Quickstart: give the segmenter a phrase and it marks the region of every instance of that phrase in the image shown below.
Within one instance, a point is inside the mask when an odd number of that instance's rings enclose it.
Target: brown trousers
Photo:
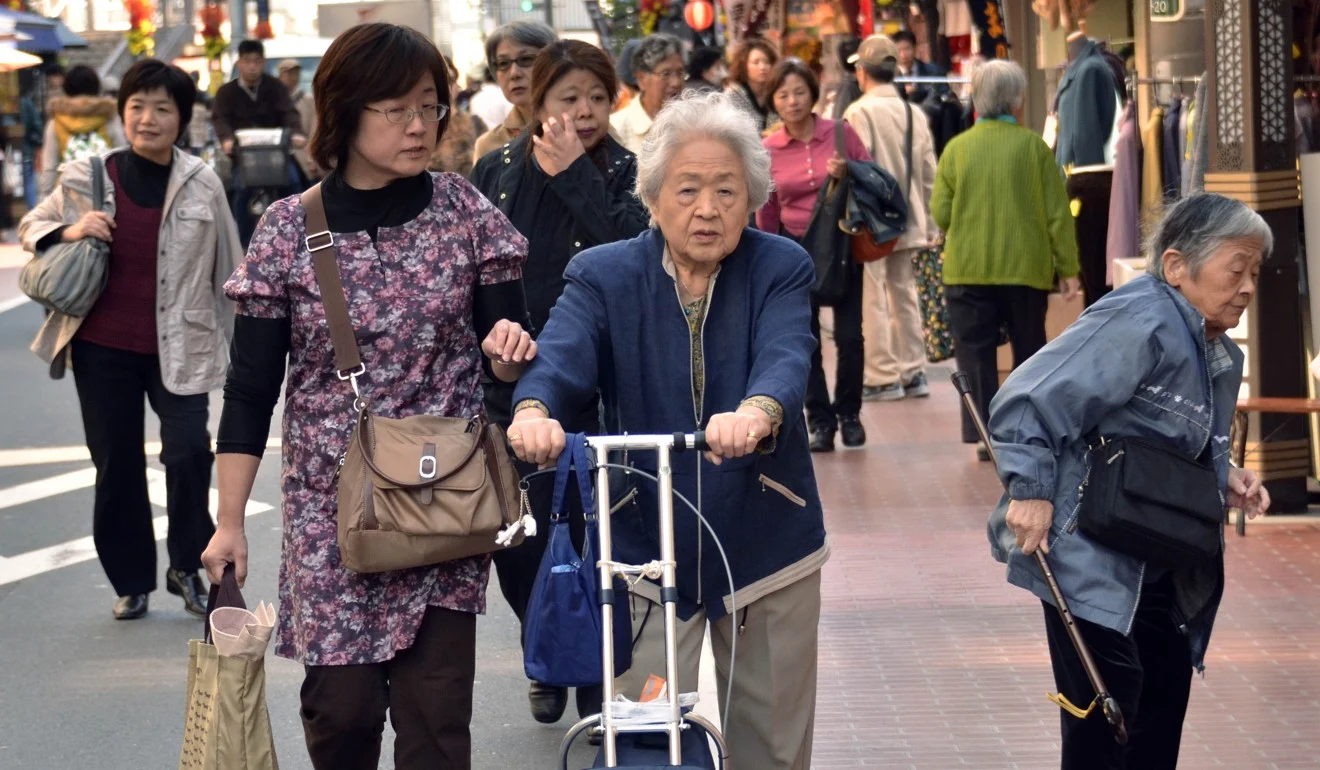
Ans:
[[[475,669],[476,615],[431,606],[426,612],[413,645],[384,663],[340,666],[308,666],[301,690],[301,715],[309,754],[315,770],[376,770],[379,764],[386,711],[396,734],[394,757],[396,770],[469,770],[471,766],[471,723]]]

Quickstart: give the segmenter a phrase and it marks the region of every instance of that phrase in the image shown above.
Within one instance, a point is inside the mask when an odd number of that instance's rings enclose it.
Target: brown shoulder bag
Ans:
[[[312,259],[335,354],[336,375],[353,388],[355,421],[350,441],[337,469],[338,539],[341,561],[354,572],[369,573],[409,569],[485,553],[522,542],[524,528],[534,535],[534,519],[521,516],[516,473],[507,451],[503,430],[480,414],[471,418],[418,415],[396,420],[371,414],[368,401],[359,390],[358,378],[365,373],[341,282],[334,238],[328,226],[319,183],[300,196],[307,218],[306,244]]]

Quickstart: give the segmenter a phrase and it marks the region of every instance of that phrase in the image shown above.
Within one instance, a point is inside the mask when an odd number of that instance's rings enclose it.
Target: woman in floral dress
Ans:
[[[226,291],[238,304],[233,353],[218,444],[219,530],[202,558],[214,582],[231,562],[241,584],[248,564],[242,513],[266,442],[287,359],[289,375],[284,408],[283,535],[277,653],[305,664],[301,714],[313,767],[343,770],[378,767],[386,710],[396,731],[395,766],[401,770],[470,767],[470,725],[475,662],[475,615],[484,611],[490,557],[480,556],[397,572],[358,574],[341,564],[336,537],[336,466],[349,441],[353,419],[353,391],[336,377],[332,345],[306,241],[305,213],[298,198],[288,198],[268,209]],[[319,127],[309,151],[320,166],[333,169],[321,189],[365,373],[358,379],[376,414],[396,419],[414,415],[472,416],[482,412],[481,370],[511,382],[536,352],[526,326],[521,276],[527,243],[498,211],[458,175],[426,172],[427,162],[445,129],[449,86],[442,57],[430,41],[410,29],[388,24],[365,24],[343,33],[321,59],[314,86]]]

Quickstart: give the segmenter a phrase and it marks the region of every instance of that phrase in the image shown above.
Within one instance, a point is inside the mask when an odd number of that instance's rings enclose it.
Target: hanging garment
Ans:
[[[1119,102],[1116,83],[1109,67],[1094,41],[1088,41],[1066,70],[1058,86],[1057,107],[1059,131],[1055,157],[1061,167],[1093,165],[1106,163],[1105,152],[1113,134],[1112,129]]]
[[[1164,198],[1163,165],[1163,130],[1164,108],[1156,105],[1152,110],[1142,131],[1143,160],[1141,189],[1142,193],[1142,212],[1148,221],[1156,221],[1162,211]]]
[[[1067,180],[1067,190],[1074,219],[1080,269],[1079,277],[1083,287],[1085,306],[1089,307],[1110,290],[1106,276],[1108,263],[1107,250],[1111,191],[1114,172],[1112,167],[1097,166],[1074,169]]]
[[[1178,139],[1178,126],[1181,120],[1183,101],[1175,97],[1163,119],[1163,136],[1162,159],[1164,190],[1164,202],[1169,203],[1175,201],[1181,196],[1181,145]]]
[[[1135,102],[1130,102],[1124,113],[1121,125],[1111,191],[1106,252],[1107,257],[1106,284],[1113,285],[1112,264],[1115,259],[1133,257],[1140,255],[1139,234],[1139,224],[1143,159],[1137,120]]]
[[[1317,121],[1317,111],[1315,106],[1302,90],[1295,94],[1293,104],[1297,135],[1297,150],[1299,155],[1317,151],[1320,147],[1316,141],[1315,129]]]
[[[1184,173],[1184,195],[1204,190],[1204,180],[1207,168],[1209,155],[1207,113],[1207,94],[1208,74],[1203,74],[1196,90],[1194,100],[1195,118],[1189,120],[1189,138],[1187,152],[1188,167]]]

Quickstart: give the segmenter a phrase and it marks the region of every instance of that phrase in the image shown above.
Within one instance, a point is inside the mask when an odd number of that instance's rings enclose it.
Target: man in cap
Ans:
[[[924,368],[926,360],[923,328],[912,259],[936,240],[937,230],[929,211],[936,166],[933,137],[923,111],[912,108],[892,83],[898,70],[898,48],[890,37],[874,34],[863,41],[851,62],[863,95],[845,110],[844,119],[856,130],[877,165],[890,173],[904,190],[909,212],[907,228],[890,257],[865,265],[863,285],[863,330],[865,341],[864,399],[891,401],[930,395]]]
[[[302,75],[301,64],[295,59],[288,58],[280,61],[276,68],[278,78],[288,91],[292,102],[299,115],[303,132],[306,137],[311,137],[316,122],[315,105],[312,95],[303,89],[301,79]],[[298,149],[293,153],[295,159],[309,184],[320,179],[324,174],[307,153],[305,149]]]

